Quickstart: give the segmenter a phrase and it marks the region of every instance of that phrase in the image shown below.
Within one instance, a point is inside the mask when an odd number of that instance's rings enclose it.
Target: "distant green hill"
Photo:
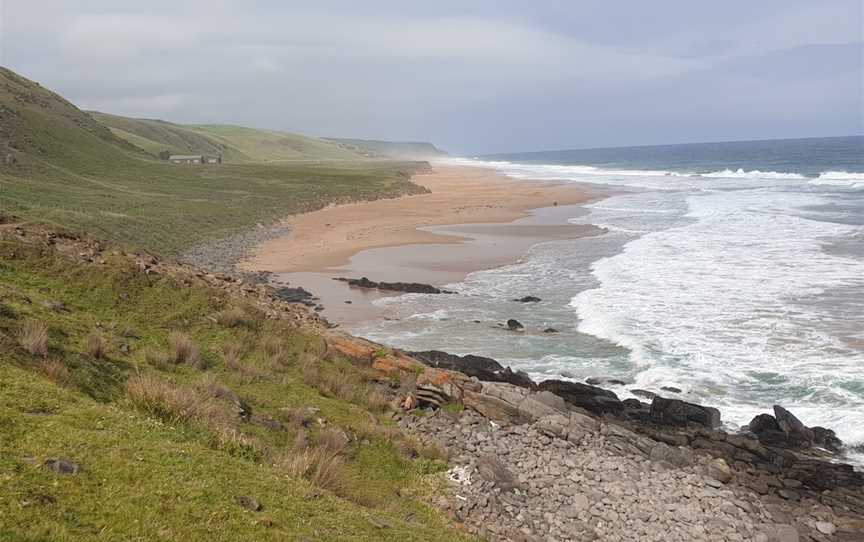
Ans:
[[[397,142],[374,140],[339,138],[325,138],[326,140],[357,149],[368,156],[376,156],[397,159],[426,160],[448,156],[447,152],[437,148],[434,144],[425,142]]]
[[[226,125],[181,125],[159,120],[129,118],[94,111],[89,114],[111,130],[117,136],[155,155],[164,150],[177,154],[219,154],[228,162],[251,162],[297,160],[357,160],[367,157],[355,148],[335,141],[319,139],[290,133]]]
[[[369,160],[336,144],[305,137],[232,127],[185,127],[157,121],[138,121],[111,116],[114,132],[58,95],[5,68],[0,68],[0,214],[90,233],[165,254],[177,254],[194,245],[227,236],[294,213],[317,208],[336,202],[373,199],[423,191],[409,180],[416,164]],[[193,166],[173,165],[148,155],[168,142],[175,142],[177,152],[210,153],[222,148],[225,158],[235,164]]]

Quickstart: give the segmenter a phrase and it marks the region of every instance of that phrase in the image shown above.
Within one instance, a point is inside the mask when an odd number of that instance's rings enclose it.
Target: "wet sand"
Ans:
[[[369,249],[414,244],[441,244],[462,242],[461,236],[447,232],[435,232],[426,227],[454,224],[506,223],[528,216],[528,210],[557,205],[583,204],[596,195],[582,185],[516,180],[482,168],[435,165],[433,173],[416,175],[412,181],[429,189],[432,193],[336,206],[288,218],[284,223],[291,230],[289,235],[267,241],[261,244],[250,259],[239,266],[244,269],[278,273],[312,271],[344,265],[358,252]]]
[[[379,298],[402,294],[352,288],[334,277],[367,278],[376,281],[426,283],[441,286],[461,281],[468,273],[515,263],[537,243],[592,235],[601,231],[594,226],[569,224],[567,220],[585,212],[579,205],[604,195],[581,185],[511,179],[488,169],[436,165],[433,173],[415,176],[411,181],[429,188],[429,194],[330,207],[322,210],[292,217],[284,223],[291,229],[287,236],[264,242],[250,259],[240,265],[247,270],[270,271],[292,286],[301,286],[314,293],[325,308],[323,315],[332,322],[343,325],[387,317],[387,308],[372,303]]]

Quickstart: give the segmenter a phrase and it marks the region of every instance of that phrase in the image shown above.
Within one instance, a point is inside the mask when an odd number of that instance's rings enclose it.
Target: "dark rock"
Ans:
[[[514,301],[524,303],[530,303],[539,302],[542,300],[538,297],[534,296],[524,296],[524,297],[516,299],[514,299]]]
[[[440,289],[432,285],[419,283],[391,282],[379,282],[373,281],[365,277],[358,279],[353,279],[345,277],[339,277],[332,279],[335,280],[345,282],[352,287],[409,293],[436,294],[452,294],[455,292]]]
[[[821,447],[835,453],[840,453],[844,445],[842,441],[838,438],[833,430],[817,426],[810,428],[813,434],[813,444]]]
[[[263,506],[255,499],[251,497],[247,496],[238,496],[234,498],[238,505],[248,510],[256,512],[263,510]]]
[[[59,458],[50,458],[45,460],[43,464],[46,468],[59,474],[77,475],[80,471],[80,465],[70,460]]]
[[[780,430],[787,435],[790,445],[795,446],[808,446],[812,444],[814,439],[813,431],[808,428],[796,417],[790,412],[784,408],[778,405],[773,406],[775,417]]]
[[[543,330],[544,333],[557,333],[560,331],[554,328],[550,327]]]
[[[274,297],[285,302],[298,303],[307,303],[316,297],[310,292],[301,287],[294,288],[292,287],[282,287],[274,290]]]
[[[613,413],[620,413],[624,407],[617,395],[610,391],[598,387],[580,383],[557,380],[546,380],[538,385],[540,390],[549,391],[563,398],[567,403],[587,410],[596,414]]]
[[[664,386],[660,388],[662,389],[660,390],[666,391],[672,393],[681,393],[682,391],[681,389],[676,387],[670,386]]]
[[[618,379],[606,377],[592,377],[587,379],[586,378],[586,383],[592,385],[598,386],[609,385],[623,385],[626,383],[623,381]]]
[[[658,395],[656,393],[641,389],[631,389],[630,392],[634,395],[648,399],[652,399]]]
[[[652,400],[650,415],[655,422],[674,425],[687,425],[687,423],[692,422],[711,428],[720,427],[720,412],[716,408],[708,407],[675,399],[668,399],[657,396]]]
[[[776,419],[769,414],[759,414],[752,419],[748,426],[749,431],[756,435],[760,434],[767,431],[779,431],[780,429]]]
[[[524,329],[524,326],[517,320],[513,319],[509,319],[506,323],[508,329],[513,330],[520,330]]]
[[[508,367],[504,367],[494,359],[486,357],[472,355],[460,356],[441,351],[431,351],[411,352],[407,353],[429,366],[447,370],[458,371],[470,377],[475,377],[482,381],[493,382],[503,382],[526,388],[535,388],[536,386],[526,373],[513,371]]]

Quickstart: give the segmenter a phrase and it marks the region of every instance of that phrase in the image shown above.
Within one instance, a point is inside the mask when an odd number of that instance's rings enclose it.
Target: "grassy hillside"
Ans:
[[[179,154],[220,154],[227,162],[248,162],[312,160],[361,160],[367,157],[355,149],[337,142],[288,133],[224,125],[180,125],[159,120],[135,119],[91,111],[91,116],[112,130],[115,135],[156,155],[163,150]]]
[[[340,358],[324,357],[321,336],[266,317],[255,305],[209,286],[192,274],[147,276],[130,260],[112,250],[101,252],[97,263],[81,262],[79,245],[59,239],[50,243],[43,233],[28,231],[21,237],[0,229],[0,539],[5,541],[88,540],[461,540],[444,519],[422,501],[436,489],[443,464],[438,452],[401,435],[387,415],[386,389],[370,381],[365,369]],[[51,459],[66,459],[79,467],[76,474],[63,474],[49,468]]]
[[[339,138],[327,138],[327,140],[355,149],[368,156],[374,156],[398,159],[425,160],[444,157],[448,154],[431,143],[423,142],[397,142],[374,140]]]
[[[408,181],[415,164],[373,161],[292,162],[227,164],[219,166],[177,166],[151,157],[57,95],[8,70],[0,69],[0,212],[23,219],[91,233],[163,254],[176,254],[193,245],[218,238],[297,212],[318,208],[333,202],[370,199],[418,192],[422,189]],[[261,154],[266,146],[241,128],[203,127],[214,134],[211,138],[194,139],[193,135],[172,132],[170,126],[160,133],[190,138],[196,145],[222,138],[234,138],[244,153],[256,147]]]

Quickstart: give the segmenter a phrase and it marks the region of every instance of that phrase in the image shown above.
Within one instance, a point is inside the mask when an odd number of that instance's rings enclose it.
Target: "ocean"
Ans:
[[[674,145],[525,153],[453,159],[454,163],[492,168],[517,179],[586,183],[610,192],[610,196],[568,211],[569,222],[593,224],[606,229],[598,236],[537,244],[516,264],[470,274],[461,283],[446,285],[459,296],[406,295],[378,300],[396,317],[353,327],[355,333],[405,349],[436,349],[490,356],[537,379],[607,377],[625,382],[609,387],[623,398],[632,397],[632,389],[643,389],[720,408],[731,429],[780,403],[808,424],[833,428],[847,444],[864,446],[864,137],[828,138]],[[526,325],[526,333],[503,332],[489,323],[516,318]],[[527,295],[540,296],[541,303],[516,303],[511,300]],[[663,386],[681,389],[679,395],[662,390]],[[543,333],[550,326],[559,333]]]

